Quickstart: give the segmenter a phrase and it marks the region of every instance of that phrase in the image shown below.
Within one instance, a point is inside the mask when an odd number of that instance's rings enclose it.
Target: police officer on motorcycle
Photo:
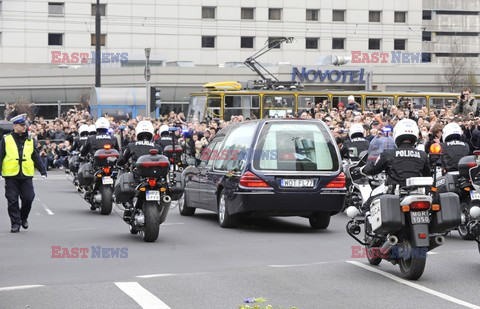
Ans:
[[[76,150],[78,151],[85,145],[89,135],[89,126],[85,124],[82,124],[79,128],[79,136],[74,138],[73,145],[72,143],[71,151],[75,151]]]
[[[143,155],[148,155],[151,149],[157,149],[161,154],[162,150],[160,145],[153,142],[154,130],[153,124],[149,121],[142,120],[138,123],[135,129],[135,132],[137,141],[129,143],[126,148],[122,156],[118,161],[117,165],[122,166],[126,164],[131,157],[133,162],[136,162],[139,157]]]
[[[97,134],[96,127],[93,123],[92,125],[89,125],[88,128],[89,134],[87,135],[92,136]]]
[[[461,158],[469,155],[470,151],[469,146],[465,142],[461,141],[461,137],[463,134],[461,127],[456,123],[448,123],[443,129],[443,135],[442,133],[443,142],[441,145],[443,154],[441,158],[441,162],[445,172],[458,171],[458,163]]]
[[[81,150],[81,156],[84,157],[89,153],[93,155],[96,150],[103,149],[104,145],[110,144],[113,149],[119,150],[118,143],[117,139],[109,134],[108,131],[110,127],[109,121],[106,118],[102,117],[96,121],[95,125],[96,131],[96,135],[89,136],[84,146]]]
[[[364,134],[364,129],[361,123],[355,123],[350,127],[349,132],[349,139],[345,141],[344,146],[349,150],[347,155],[350,159],[357,160],[360,153],[369,149],[369,142],[365,139]]]
[[[169,126],[167,125],[162,125],[159,129],[159,133],[160,137],[156,141],[160,146],[161,144],[162,149],[169,145],[172,145],[172,138],[169,133]]]
[[[427,177],[431,176],[428,156],[425,152],[415,149],[415,143],[419,135],[419,129],[415,121],[408,119],[403,119],[397,123],[394,129],[394,141],[398,148],[386,150],[380,154],[376,161],[369,162],[360,171],[367,175],[376,175],[385,170],[387,176],[386,185],[396,185],[405,186],[407,178],[414,177]]]

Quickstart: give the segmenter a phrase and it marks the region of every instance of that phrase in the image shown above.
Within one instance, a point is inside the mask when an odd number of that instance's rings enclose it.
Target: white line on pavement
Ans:
[[[54,213],[48,208],[46,204],[41,201],[40,199],[36,198],[35,199],[41,203],[48,215],[54,215]]]
[[[207,272],[206,272],[200,272],[196,273],[187,273],[175,274],[171,274],[165,273],[167,274],[158,274],[144,275],[136,276],[137,278],[141,278],[145,279],[150,278],[162,277],[181,276],[201,275],[208,274]]]
[[[99,228],[78,228],[76,229],[70,229],[67,231],[80,231],[91,230],[95,230]]]
[[[480,306],[475,305],[461,300],[451,296],[442,293],[412,282],[398,277],[394,275],[389,273],[372,267],[356,261],[345,261],[348,263],[352,264],[370,271],[381,275],[397,282],[411,287],[438,297],[443,299],[465,307],[475,309],[480,309]]]
[[[137,282],[114,282],[120,289],[134,300],[143,308],[148,309],[152,308],[153,309],[170,309],[170,307],[163,302],[158,298],[150,292],[144,288]]]
[[[6,287],[0,288],[0,291],[9,291],[14,290],[27,289],[31,288],[44,287],[44,285],[23,285],[25,286],[20,286]]]
[[[184,223],[179,222],[177,223],[162,223],[162,226],[175,225],[183,225]]]
[[[338,263],[336,262],[313,262],[315,263],[298,264],[294,264],[276,265],[268,265],[268,267],[277,268],[281,268],[298,267],[310,266],[326,264]]]
[[[439,253],[437,252],[427,252],[427,255],[436,255]]]

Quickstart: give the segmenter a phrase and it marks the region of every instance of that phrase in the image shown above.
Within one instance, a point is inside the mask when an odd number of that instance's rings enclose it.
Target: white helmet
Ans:
[[[347,100],[348,102],[353,101],[355,101],[355,97],[352,95],[350,95]]]
[[[364,135],[364,130],[363,125],[359,123],[354,123],[356,124],[352,124],[349,130],[349,137],[351,138],[360,136],[363,137]]]
[[[442,133],[443,141],[446,142],[450,140],[455,139],[459,140],[463,132],[460,126],[456,123],[448,123],[443,129]]]
[[[110,123],[105,117],[101,117],[95,122],[95,126],[96,130],[102,129],[104,130],[108,130],[110,127]]]
[[[161,127],[160,125],[159,134],[160,135],[164,132],[168,132],[169,130],[169,126],[167,125],[162,125]]]
[[[88,136],[89,130],[89,126],[85,124],[83,124],[79,127],[78,131],[80,136],[82,136],[82,134],[87,134]]]
[[[93,125],[89,125],[88,128],[89,133],[95,133],[96,135],[96,126],[92,124]]]
[[[138,123],[135,129],[135,133],[138,141],[146,138],[150,140],[153,138],[154,133],[154,129],[153,124],[149,121],[143,120]]]
[[[402,142],[406,140],[409,140],[413,143],[411,144],[415,143],[418,138],[419,133],[419,129],[415,121],[414,121],[410,119],[403,119],[398,122],[395,126],[393,131],[393,137],[396,145],[399,146]]]

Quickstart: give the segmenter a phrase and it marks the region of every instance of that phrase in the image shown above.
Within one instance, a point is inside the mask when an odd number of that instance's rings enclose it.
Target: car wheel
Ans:
[[[222,228],[233,228],[237,226],[237,218],[234,217],[229,214],[228,209],[226,206],[226,198],[224,192],[224,190],[222,190],[219,196],[218,201],[218,217],[219,223]]]
[[[309,219],[310,225],[312,229],[325,229],[329,226],[330,220],[330,213],[327,213],[324,212],[320,213],[316,213],[313,215],[309,217]]]
[[[179,213],[183,216],[193,216],[197,208],[189,207],[187,203],[188,200],[187,196],[187,192],[185,191],[182,196],[178,201],[178,205]]]

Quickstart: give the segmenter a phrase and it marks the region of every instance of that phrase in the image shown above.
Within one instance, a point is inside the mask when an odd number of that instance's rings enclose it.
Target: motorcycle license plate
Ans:
[[[149,201],[159,201],[160,199],[160,192],[158,191],[147,191],[146,194],[146,200]]]
[[[428,224],[429,222],[429,215],[428,211],[412,211],[414,212],[410,212],[411,216],[411,220],[412,224]]]
[[[109,176],[104,176],[102,179],[102,184],[105,185],[112,185],[113,183],[113,178]]]
[[[280,182],[281,187],[285,187],[302,188],[313,188],[314,184],[314,180],[312,179],[281,179],[281,184]]]
[[[480,200],[480,192],[473,190],[474,191],[470,191],[470,194],[471,200]]]

